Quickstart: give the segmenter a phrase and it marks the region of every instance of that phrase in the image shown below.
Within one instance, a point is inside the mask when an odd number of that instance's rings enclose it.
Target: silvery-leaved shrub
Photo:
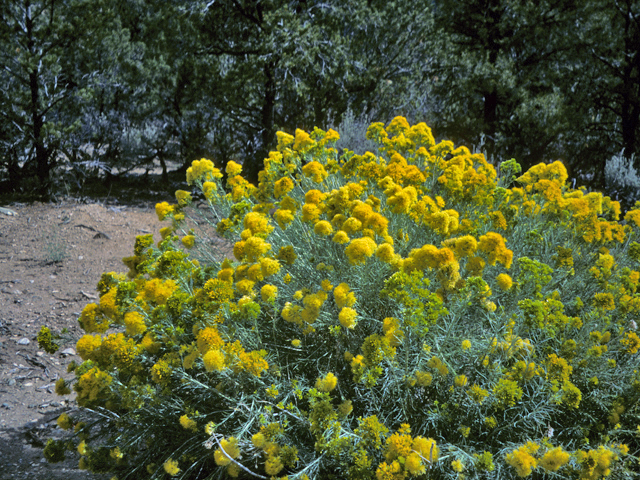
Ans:
[[[265,159],[258,186],[246,182],[237,163],[228,163],[226,190],[221,183],[222,173],[207,159],[194,161],[186,176],[193,191],[177,191],[177,204],[159,203],[156,209],[160,220],[170,221],[157,239],[148,234],[137,238],[127,274],[105,273],[98,286],[100,302],[86,306],[79,320],[86,333],[76,344],[81,359],[71,386],[60,379],[58,392],[76,391],[80,412],[59,417],[59,427],[75,431],[67,440],[49,441],[44,454],[58,461],[69,447],[81,453],[80,466],[96,472],[113,472],[114,478],[256,479],[509,479],[513,478],[632,479],[640,473],[640,339],[637,333],[640,310],[640,204],[620,218],[620,204],[603,195],[569,188],[562,163],[539,164],[523,174],[515,160],[503,163],[498,171],[481,156],[447,141],[437,143],[426,124],[411,126],[400,116],[386,126],[375,122],[366,133],[380,148],[360,155],[332,148],[340,136],[334,130],[278,134],[278,148]],[[221,246],[214,233],[228,240],[228,259],[213,255]]]
[[[635,159],[634,155],[628,158],[622,153],[615,155],[606,161],[605,166],[605,183],[610,196],[619,200],[624,208],[631,206],[640,199],[640,176],[638,172],[634,167]]]

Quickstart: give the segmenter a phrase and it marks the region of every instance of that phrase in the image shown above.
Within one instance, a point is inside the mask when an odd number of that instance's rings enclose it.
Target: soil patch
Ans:
[[[59,464],[49,464],[43,459],[42,448],[47,439],[59,435],[56,420],[60,414],[76,408],[73,396],[59,397],[54,392],[55,381],[60,377],[73,378],[66,370],[69,363],[82,361],[75,353],[75,343],[83,333],[76,320],[85,305],[98,300],[96,286],[103,272],[127,272],[121,258],[132,255],[136,235],[151,233],[159,240],[158,230],[163,226],[158,220],[154,210],[155,202],[130,206],[79,203],[75,201],[64,201],[56,204],[14,204],[0,210],[0,479],[34,479],[69,480],[103,478],[77,469],[78,457],[71,454],[69,459]],[[56,333],[66,329],[60,350],[53,355],[39,349],[36,336],[43,324]]]

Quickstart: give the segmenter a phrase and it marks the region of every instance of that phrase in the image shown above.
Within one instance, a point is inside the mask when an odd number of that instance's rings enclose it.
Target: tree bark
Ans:
[[[269,146],[272,142],[275,134],[274,129],[274,112],[276,97],[275,72],[275,61],[270,60],[265,63],[263,71],[265,80],[264,83],[264,97],[261,115],[261,144],[245,170],[246,172],[248,181],[257,185],[258,179],[258,174],[262,167],[263,163],[263,159],[267,157],[269,152]]]
[[[495,140],[497,120],[498,94],[494,87],[492,91],[484,94],[484,107],[483,116],[485,133],[486,137],[484,146],[487,153],[487,161],[492,162],[495,151]]]
[[[29,107],[32,124],[32,146],[35,153],[36,167],[36,175],[38,179],[38,193],[44,199],[48,199],[50,192],[50,155],[48,150],[44,143],[43,135],[44,117],[40,109],[40,97],[39,72],[37,67],[29,72],[30,103]],[[27,46],[32,56],[36,57],[33,27],[33,20],[31,16],[31,5],[29,1],[25,1],[25,22],[27,37]]]

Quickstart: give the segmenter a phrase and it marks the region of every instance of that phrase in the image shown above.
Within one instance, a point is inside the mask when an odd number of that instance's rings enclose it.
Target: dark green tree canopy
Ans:
[[[526,167],[542,161],[562,159],[574,175],[602,187],[606,161],[618,153],[633,159],[640,147],[640,5],[632,0],[533,2],[506,0],[339,1],[225,0],[188,2],[87,0],[1,0],[0,5],[0,134],[0,179],[15,190],[48,192],[62,172],[80,185],[89,175],[113,176],[161,165],[165,178],[170,167],[183,168],[195,158],[210,157],[223,167],[231,158],[245,163],[245,171],[254,182],[278,130],[338,126],[347,111],[351,117],[387,122],[396,115],[429,123],[436,135],[476,147],[494,163],[514,157]]]

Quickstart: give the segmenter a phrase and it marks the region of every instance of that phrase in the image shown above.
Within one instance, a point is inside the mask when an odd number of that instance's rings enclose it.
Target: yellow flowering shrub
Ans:
[[[58,394],[74,389],[81,410],[57,421],[74,438],[47,442],[45,457],[59,461],[69,445],[80,450],[82,467],[124,478],[229,478],[387,480],[410,479],[633,478],[639,474],[640,436],[640,338],[636,329],[640,312],[640,218],[634,209],[623,216],[618,203],[599,193],[570,188],[563,163],[540,164],[523,173],[514,159],[494,167],[480,154],[448,141],[437,142],[429,128],[398,117],[388,126],[375,122],[366,133],[380,148],[362,155],[333,148],[340,135],[333,130],[277,134],[278,146],[266,159],[257,186],[246,181],[237,162],[226,164],[227,183],[211,160],[196,160],[186,172],[191,191],[179,190],[176,204],[158,203],[158,217],[171,225],[137,239],[126,275],[104,274],[98,287],[100,301],[83,309],[78,322],[85,332],[75,347],[83,362],[74,369],[75,381],[55,383]],[[219,244],[234,252],[224,259]],[[194,207],[201,199],[210,209]]]

